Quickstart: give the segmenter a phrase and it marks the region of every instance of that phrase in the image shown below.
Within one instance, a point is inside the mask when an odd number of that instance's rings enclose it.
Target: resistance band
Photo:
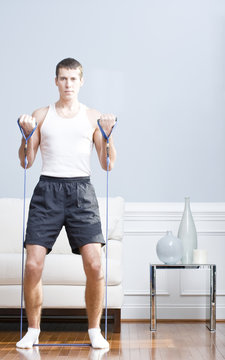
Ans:
[[[22,338],[22,334],[23,314],[23,296],[24,278],[24,251],[25,233],[25,229],[26,201],[26,172],[28,163],[27,156],[27,143],[29,139],[30,139],[37,127],[37,123],[31,133],[26,137],[26,136],[23,129],[20,124],[19,119],[17,121],[20,130],[25,141],[24,153],[25,157],[24,162],[24,188],[23,207],[23,227],[22,246],[22,263],[21,282],[21,305],[20,324],[20,341]]]
[[[62,343],[55,344],[41,343],[43,344],[39,343],[41,344],[33,344],[33,346],[40,347],[67,347],[67,346],[70,347],[89,347],[92,345],[88,343],[79,343],[81,344],[75,343],[66,344]]]
[[[24,277],[24,253],[25,231],[25,226],[26,204],[26,172],[28,163],[27,156],[27,143],[33,134],[37,127],[37,123],[31,133],[26,137],[26,136],[22,128],[18,118],[17,122],[20,130],[25,141],[24,153],[25,157],[24,162],[24,185],[23,208],[23,225],[22,248],[22,261],[21,284],[21,303],[20,326],[20,341],[22,338],[23,314],[23,299]],[[104,131],[100,124],[100,120],[97,121],[100,130],[103,136],[107,141],[107,145],[106,149],[107,153],[107,175],[106,198],[106,277],[105,284],[106,282],[105,289],[105,338],[107,341],[107,302],[108,304],[107,295],[108,273],[108,206],[109,190],[108,192],[109,186],[109,166],[110,162],[109,151],[109,139],[112,133],[112,131],[117,123],[117,118],[116,123],[113,127],[109,135],[107,136]],[[86,344],[34,344],[34,346],[62,346],[60,347],[68,346],[89,347],[91,344]]]
[[[106,192],[106,253],[105,251],[106,256],[105,285],[105,338],[107,341],[107,325],[108,311],[107,307],[108,303],[107,293],[108,277],[108,216],[109,188],[109,166],[110,162],[109,151],[109,139],[111,135],[113,130],[115,127],[117,123],[117,119],[116,117],[116,122],[108,136],[105,133],[103,129],[100,124],[100,120],[97,121],[98,125],[103,137],[104,137],[107,142],[106,148],[107,154],[107,173]]]

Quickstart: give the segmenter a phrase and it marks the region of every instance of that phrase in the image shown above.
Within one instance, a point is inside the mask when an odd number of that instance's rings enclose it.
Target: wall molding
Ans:
[[[124,296],[127,297],[144,297],[149,297],[150,295],[150,291],[140,290],[127,290],[124,292]],[[210,293],[206,291],[202,291],[198,290],[194,291],[182,290],[184,291],[180,292],[180,296],[209,296],[210,294]],[[168,291],[164,290],[157,290],[156,296],[169,296],[171,295]],[[220,291],[215,295],[220,296],[225,296],[225,292],[221,291]]]
[[[170,202],[162,203],[164,202],[157,203],[153,203],[145,202],[147,203],[139,202],[126,202],[125,207],[125,217],[129,218],[133,216],[137,219],[144,216],[146,221],[149,216],[152,217],[154,216],[158,219],[165,219],[167,218],[175,220],[183,214],[184,208],[184,203],[180,202],[181,203]],[[210,203],[206,202],[202,203],[193,202],[191,204],[191,208],[193,216],[197,216],[201,219],[205,220],[207,218],[221,221],[225,219],[225,202],[218,202]]]
[[[157,319],[176,320],[187,320],[191,319],[200,320],[206,320],[206,315],[208,308],[205,306],[199,306],[197,303],[196,306],[187,306],[178,304],[174,304],[174,306],[167,305],[162,307],[161,305],[157,306]],[[121,315],[122,319],[145,319],[150,321],[150,307],[146,305],[141,304],[133,304],[125,305],[122,309]],[[224,320],[225,318],[224,313],[225,315],[225,304],[217,306],[217,320]]]
[[[124,292],[124,296],[130,296],[134,297],[145,296],[149,297],[150,295],[150,291],[140,290],[127,290]],[[160,296],[168,296],[171,294],[166,290],[157,290],[157,294],[155,295]]]
[[[132,236],[158,236],[163,236],[165,235],[165,231],[149,231],[141,230],[137,232],[130,230],[125,230],[124,233],[125,235]],[[200,232],[200,231],[196,233],[200,236],[203,236],[212,237],[216,236],[218,237],[225,236],[225,231],[223,232],[219,231],[209,232]]]
[[[198,290],[194,291],[193,290],[191,291],[185,290],[180,293],[181,296],[209,296],[210,294],[210,293],[206,291],[202,291]],[[218,293],[218,290],[216,294],[217,298],[219,296],[225,296],[225,292],[223,291],[219,291]]]
[[[125,235],[134,236],[163,236],[166,230],[170,230],[167,224],[171,224],[172,229],[178,229],[184,209],[184,203],[125,203],[125,225],[124,227]],[[199,236],[225,236],[225,203],[192,203],[191,208],[197,231]]]

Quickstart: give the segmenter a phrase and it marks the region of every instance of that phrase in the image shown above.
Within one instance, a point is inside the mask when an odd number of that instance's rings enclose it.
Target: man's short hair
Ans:
[[[60,68],[75,69],[79,68],[80,72],[80,78],[84,77],[83,76],[83,68],[81,64],[76,60],[73,58],[66,58],[59,62],[56,67],[56,78],[58,78],[59,70]]]

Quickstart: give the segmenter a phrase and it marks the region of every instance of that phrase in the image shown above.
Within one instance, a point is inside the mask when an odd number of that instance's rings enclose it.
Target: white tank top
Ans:
[[[41,127],[41,138],[40,147],[42,159],[42,175],[57,177],[77,177],[90,176],[91,172],[90,165],[90,159],[93,146],[93,134],[95,129],[92,126],[88,118],[85,104],[81,104],[78,114],[72,118],[64,118],[59,116],[56,111],[55,104],[49,106],[49,110]]]

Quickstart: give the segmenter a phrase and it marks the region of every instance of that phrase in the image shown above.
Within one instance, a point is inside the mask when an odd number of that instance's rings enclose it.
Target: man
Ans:
[[[83,73],[81,64],[74,59],[68,58],[61,61],[56,67],[56,75],[55,82],[59,92],[59,100],[53,105],[36,110],[31,116],[23,114],[20,118],[20,124],[26,136],[30,134],[34,127],[36,121],[38,127],[29,140],[27,150],[28,168],[33,165],[39,145],[41,150],[42,160],[42,170],[40,179],[34,191],[30,206],[25,243],[27,256],[24,279],[24,291],[26,310],[28,321],[28,330],[24,337],[15,345],[20,348],[31,348],[38,340],[40,332],[40,323],[42,299],[42,287],[41,280],[45,257],[50,251],[63,225],[65,226],[70,244],[73,253],[81,254],[86,278],[86,286],[85,297],[88,319],[88,331],[91,343],[93,348],[108,348],[109,344],[103,337],[100,331],[100,321],[102,310],[104,281],[101,263],[101,247],[104,243],[101,227],[97,201],[93,186],[90,182],[90,156],[94,142],[102,168],[107,169],[106,141],[101,134],[97,125],[97,119],[100,119],[100,124],[108,136],[115,123],[115,117],[111,115],[101,115],[97,110],[91,109],[80,103],[78,99],[79,90],[83,84]],[[110,136],[109,144],[110,164],[110,170],[112,169],[116,158],[116,152],[113,142],[112,136]],[[24,148],[25,142],[23,138],[18,154],[23,168],[25,159]]]

